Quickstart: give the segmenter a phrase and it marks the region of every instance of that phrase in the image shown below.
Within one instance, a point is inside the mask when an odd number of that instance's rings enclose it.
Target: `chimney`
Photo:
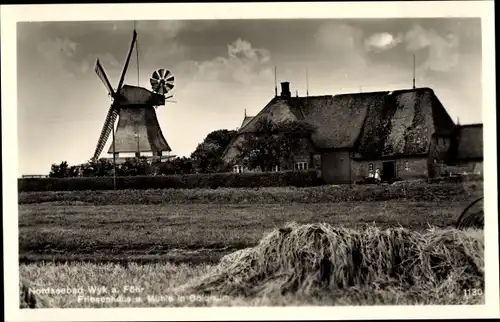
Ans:
[[[281,96],[284,97],[290,97],[291,95],[289,85],[291,83],[287,82],[281,82]]]

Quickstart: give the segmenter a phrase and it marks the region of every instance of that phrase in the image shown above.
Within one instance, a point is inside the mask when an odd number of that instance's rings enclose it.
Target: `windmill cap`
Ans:
[[[135,105],[152,105],[157,106],[165,104],[165,99],[164,95],[152,92],[144,88],[135,86],[125,85],[120,91],[118,96],[115,100],[120,106]]]

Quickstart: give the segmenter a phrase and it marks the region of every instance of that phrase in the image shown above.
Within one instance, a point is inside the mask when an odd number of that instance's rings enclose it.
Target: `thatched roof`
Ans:
[[[364,158],[375,158],[387,156],[427,154],[432,134],[437,133],[445,135],[453,133],[454,123],[432,90],[428,88],[375,93],[369,93],[374,103],[368,110],[362,131],[358,141],[357,152]]]
[[[483,158],[483,124],[472,124],[470,125],[463,125],[459,127],[459,134],[458,139],[457,154],[456,159],[460,161],[464,160],[481,159]]]
[[[370,96],[362,94],[345,94],[345,95],[310,97],[301,98],[300,101],[303,108],[303,112],[305,120],[313,125],[317,128],[316,132],[312,135],[312,139],[316,147],[321,149],[338,148],[352,148],[358,138],[368,111],[369,107],[377,103]]]
[[[255,125],[259,119],[266,118],[279,122],[294,120],[305,120],[317,129],[312,136],[312,141],[317,149],[349,149],[362,158],[374,158],[401,155],[427,154],[431,137],[433,133],[452,134],[455,125],[452,120],[432,90],[428,88],[420,88],[407,90],[346,94],[331,96],[289,97],[276,96],[259,113],[238,130],[240,134],[255,132]]]
[[[293,102],[297,98],[284,98],[277,96],[270,101],[256,116],[251,118],[245,125],[240,128],[238,132],[239,134],[248,133],[252,133],[256,131],[256,126],[259,120],[264,119],[268,119],[273,121],[277,123],[288,121],[293,121],[303,119],[303,116],[300,111],[300,106]]]

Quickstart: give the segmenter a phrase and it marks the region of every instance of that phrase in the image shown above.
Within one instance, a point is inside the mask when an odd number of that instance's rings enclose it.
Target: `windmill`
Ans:
[[[112,144],[107,153],[113,154],[113,164],[115,164],[115,158],[121,153],[134,153],[138,158],[141,152],[152,152],[154,157],[161,157],[162,153],[172,151],[161,131],[155,110],[158,106],[165,105],[166,100],[173,96],[164,97],[173,88],[174,77],[170,72],[163,69],[153,72],[150,82],[153,87],[153,92],[138,86],[124,85],[124,80],[133,50],[137,40],[137,33],[134,28],[132,41],[117,88],[114,90],[99,60],[96,61],[95,72],[103,83],[112,99],[112,102],[103,125],[92,160],[98,160],[111,132],[113,135]],[[114,128],[117,117],[118,123],[115,134]]]

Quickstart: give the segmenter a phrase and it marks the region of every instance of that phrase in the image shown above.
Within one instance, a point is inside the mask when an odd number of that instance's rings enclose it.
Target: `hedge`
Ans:
[[[249,188],[185,189],[116,190],[100,191],[51,191],[23,192],[19,193],[19,204],[28,204],[48,202],[58,202],[64,204],[84,203],[97,205],[138,204],[175,204],[198,203],[233,204],[317,203],[347,202],[360,201],[384,201],[398,199],[403,199],[409,201],[433,201],[437,202],[445,200],[462,201],[475,199],[483,195],[483,182],[468,182],[461,184],[450,183],[430,184],[424,181],[402,182],[395,184],[367,185],[324,185],[316,187],[271,187]]]
[[[204,174],[173,175],[165,176],[136,176],[116,177],[117,190],[132,189],[136,190],[153,189],[183,189],[206,188],[214,189],[224,187],[247,188],[268,187],[289,186],[302,187],[315,186],[323,184],[322,180],[318,177],[316,171],[306,171],[300,172],[288,171],[286,172],[260,173],[226,173]],[[18,192],[44,191],[72,191],[95,190],[114,190],[113,177],[70,177],[66,178],[22,178],[18,179]]]

